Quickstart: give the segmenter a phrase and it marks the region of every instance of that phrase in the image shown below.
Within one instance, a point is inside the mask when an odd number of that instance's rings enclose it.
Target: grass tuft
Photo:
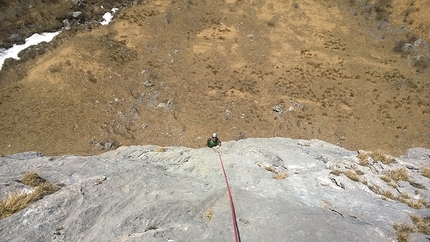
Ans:
[[[359,175],[354,171],[353,170],[349,170],[345,172],[342,172],[346,175],[345,176],[354,181],[357,181],[357,183],[360,179]]]
[[[422,184],[411,181],[409,181],[410,185],[416,188],[417,188],[421,189],[426,190],[426,187],[423,185]]]
[[[340,176],[338,175],[342,174],[342,171],[338,170],[334,170],[329,173],[332,174],[336,176]]]
[[[395,181],[408,181],[410,180],[407,172],[406,168],[399,168],[401,169],[393,170],[389,171],[386,175]]]
[[[406,224],[394,224],[394,226],[396,233],[398,241],[399,242],[408,242],[409,240],[409,234],[415,231],[414,227],[410,225]]]
[[[394,158],[388,155],[377,152],[363,152],[359,154],[358,153],[359,163],[360,165],[365,166],[369,166],[369,157],[373,159],[374,161],[378,161],[384,164],[389,164],[394,162],[395,160]]]
[[[401,193],[400,198],[407,199],[411,198],[410,197],[409,194],[405,193]]]
[[[369,162],[368,158],[370,157],[369,153],[361,153],[357,156],[359,159],[359,165],[364,166],[369,166]]]
[[[265,170],[268,171],[272,172],[273,174],[273,179],[280,180],[284,179],[288,177],[288,174],[284,172],[280,171],[278,171],[272,166],[265,166]]]
[[[414,224],[417,228],[418,232],[425,234],[430,234],[430,217],[427,217],[423,218],[417,215],[411,214],[410,213],[410,217]]]
[[[364,172],[358,169],[354,169],[354,170],[356,174],[362,176],[360,175],[364,175]]]
[[[155,150],[155,152],[165,152],[166,150],[166,148],[162,147],[157,147]]]
[[[37,186],[41,185],[46,182],[46,180],[40,177],[37,173],[33,172],[28,172],[24,174],[21,180],[22,183],[29,186],[33,187],[37,187]]]
[[[379,161],[384,164],[390,164],[394,162],[395,160],[394,158],[388,155],[379,153],[372,153],[371,155],[372,159],[377,160],[375,161]]]
[[[277,172],[277,173],[273,175],[273,178],[277,180],[281,180],[287,178],[288,176],[286,173],[282,172]]]
[[[392,180],[390,177],[386,176],[382,176],[379,178],[387,183],[391,182]]]
[[[397,200],[397,198],[392,192],[388,191],[383,191],[382,190],[381,195],[392,200]]]
[[[4,199],[0,203],[0,219],[7,217],[24,209],[33,203],[41,199],[45,196],[54,193],[60,189],[49,182],[39,177],[36,173],[32,172],[27,172],[22,179],[22,183],[35,187],[33,191],[29,193],[18,192],[10,194]]]
[[[284,172],[278,171],[273,167],[271,166],[267,166],[263,168],[267,171],[269,171],[273,173],[273,179],[280,180],[284,179],[288,177],[288,174]]]
[[[423,167],[421,170],[421,174],[426,177],[430,179],[430,167]]]
[[[205,212],[205,218],[209,221],[210,221],[213,215],[213,210],[212,208],[208,208]]]

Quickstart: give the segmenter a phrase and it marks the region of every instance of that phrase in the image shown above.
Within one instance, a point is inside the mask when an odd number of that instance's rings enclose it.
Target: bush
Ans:
[[[391,4],[392,0],[380,0],[375,3],[376,20],[383,20],[388,21],[389,15],[392,13],[388,10],[391,8]]]
[[[403,40],[399,40],[401,41],[397,41],[397,42],[394,46],[393,51],[397,53],[399,53],[403,55],[404,54],[403,51],[404,45],[407,43]]]
[[[419,57],[421,58],[418,58],[413,61],[413,65],[416,69],[417,72],[422,72],[427,69],[430,65],[430,60],[424,57]]]

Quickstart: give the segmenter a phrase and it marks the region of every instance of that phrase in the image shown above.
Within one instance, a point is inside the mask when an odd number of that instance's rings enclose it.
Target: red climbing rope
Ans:
[[[214,151],[218,153],[224,176],[228,192],[230,201],[231,212],[232,214],[233,225],[236,242],[240,242],[240,238],[239,231],[237,224],[237,221],[235,211],[232,197],[230,188],[225,170],[220,152],[218,150],[214,149]]]

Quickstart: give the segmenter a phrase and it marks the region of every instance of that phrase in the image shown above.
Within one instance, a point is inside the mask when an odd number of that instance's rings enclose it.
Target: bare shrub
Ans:
[[[97,82],[97,78],[95,76],[91,71],[87,71],[87,76],[89,81],[93,83],[96,83]]]
[[[393,48],[393,51],[397,53],[399,53],[403,55],[404,53],[404,45],[407,43],[403,40],[398,40],[400,41],[397,41]]]

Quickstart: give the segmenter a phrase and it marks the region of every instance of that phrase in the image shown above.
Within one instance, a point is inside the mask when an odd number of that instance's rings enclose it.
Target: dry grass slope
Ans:
[[[352,150],[367,149],[379,149],[388,154],[399,155],[410,147],[427,147],[430,142],[429,126],[430,114],[429,87],[425,64],[427,57],[414,52],[421,39],[429,42],[425,31],[409,34],[405,27],[401,32],[396,24],[411,25],[411,30],[423,30],[428,17],[424,14],[428,9],[423,0],[403,1],[332,0],[326,1],[220,1],[157,1],[141,1],[119,11],[111,24],[74,27],[73,31],[63,31],[41,55],[35,53],[40,46],[24,52],[32,56],[0,71],[0,136],[6,139],[0,147],[0,154],[9,154],[31,150],[36,150],[49,155],[74,154],[89,155],[116,148],[108,139],[119,145],[147,144],[164,146],[177,145],[197,148],[203,146],[202,137],[215,131],[222,135],[224,141],[240,139],[246,137],[288,137],[296,139],[320,139]],[[100,1],[90,1],[83,8],[84,14],[99,6]],[[391,159],[373,157],[387,164]],[[114,0],[102,2],[113,4]]]

